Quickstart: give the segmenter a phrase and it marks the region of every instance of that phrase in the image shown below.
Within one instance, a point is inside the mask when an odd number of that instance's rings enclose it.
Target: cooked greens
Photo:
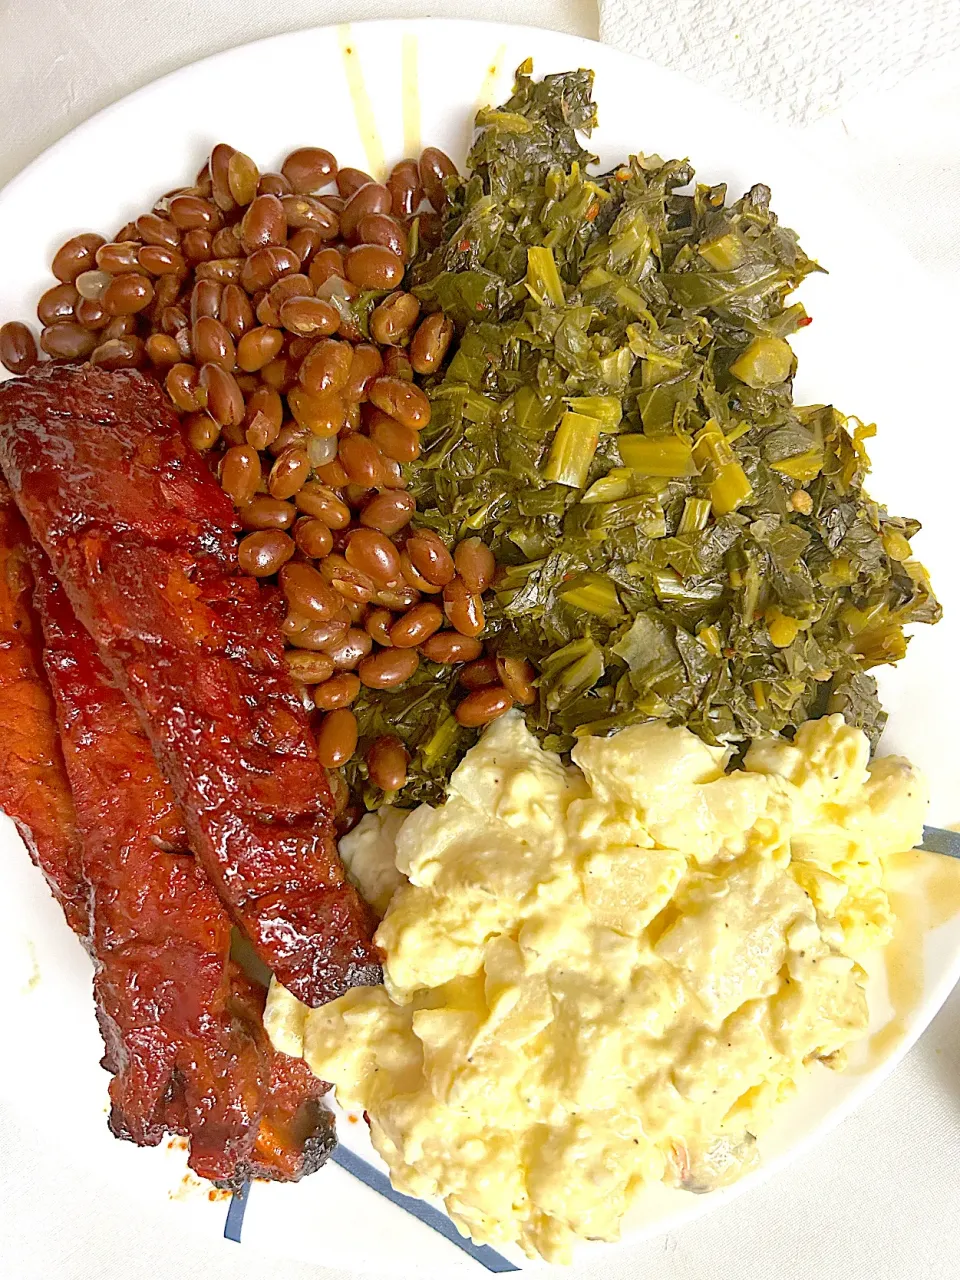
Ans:
[[[410,478],[423,522],[451,541],[479,533],[505,567],[488,621],[498,649],[531,657],[540,670],[540,697],[527,716],[549,747],[567,751],[578,734],[603,733],[653,717],[687,725],[709,741],[739,741],[759,733],[788,733],[811,716],[837,709],[877,741],[885,721],[869,669],[904,656],[906,624],[937,621],[941,611],[909,546],[918,522],[889,515],[864,493],[869,428],[830,406],[796,407],[791,396],[796,361],[787,338],[810,320],[791,294],[817,266],[770,210],[770,191],[760,184],[729,205],[725,186],[694,185],[690,163],[639,154],[601,177],[577,138],[596,122],[589,70],[532,79],[526,64],[506,105],[481,111],[467,178],[451,179],[442,244],[414,267],[415,291],[426,309],[443,308],[456,322],[460,344],[446,371],[429,390],[434,414]],[[394,696],[400,714],[360,705],[361,731],[385,715],[417,751],[403,803],[430,797],[473,736],[450,721],[451,673],[426,664],[415,687]]]

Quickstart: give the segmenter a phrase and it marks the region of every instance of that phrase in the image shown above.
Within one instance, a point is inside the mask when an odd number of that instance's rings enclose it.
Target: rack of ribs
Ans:
[[[33,537],[44,550],[78,617],[93,637],[105,665],[130,702],[183,812],[188,840],[222,901],[280,982],[311,1007],[343,994],[350,986],[380,982],[379,956],[371,938],[377,919],[345,878],[334,844],[329,789],[302,704],[284,666],[277,600],[237,567],[235,513],[211,472],[181,436],[178,422],[156,383],[136,372],[108,372],[90,367],[46,365],[0,386],[0,464]]]
[[[44,632],[44,662],[53,692],[67,775],[75,804],[84,879],[89,890],[89,942],[95,965],[94,988],[98,1018],[106,1047],[104,1066],[112,1072],[110,1125],[114,1133],[142,1145],[155,1145],[166,1132],[188,1137],[190,1166],[202,1176],[233,1187],[250,1176],[294,1179],[318,1167],[333,1146],[332,1118],[317,1100],[327,1087],[302,1070],[292,1076],[285,1055],[273,1053],[262,1025],[262,996],[230,957],[231,923],[206,877],[190,853],[182,816],[131,708],[104,668],[90,636],[79,624],[41,552],[34,548],[31,557],[36,583],[35,600]]]

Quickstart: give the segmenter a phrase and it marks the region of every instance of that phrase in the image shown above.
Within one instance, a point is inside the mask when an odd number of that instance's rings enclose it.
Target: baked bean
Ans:
[[[300,337],[324,336],[334,333],[339,325],[339,314],[335,307],[327,301],[309,296],[297,296],[284,301],[280,307],[278,315],[280,323],[288,332]]]
[[[330,711],[349,706],[356,698],[362,686],[359,677],[349,671],[341,671],[327,679],[322,685],[311,692],[316,707],[322,710]],[[333,671],[333,660],[329,658]]]
[[[281,246],[286,243],[287,235],[286,218],[281,200],[276,195],[258,195],[246,210],[240,223],[240,242],[245,253],[252,254],[258,250],[270,246]]]
[[[154,283],[154,297],[149,314],[151,325],[155,325],[157,317],[169,306],[177,303],[184,281],[184,274],[166,272],[158,276]],[[184,263],[184,273],[186,268]]]
[[[229,496],[236,506],[242,506],[251,500],[257,491],[261,477],[260,459],[258,452],[248,445],[231,447],[224,453],[220,468],[220,481],[222,489]]]
[[[256,372],[272,361],[280,353],[283,343],[283,334],[279,329],[263,326],[251,329],[242,336],[236,348],[236,362],[240,369],[246,372]]]
[[[317,252],[321,250],[326,242],[324,237],[314,227],[304,227],[297,230],[289,237],[288,246],[297,256],[300,260],[302,269],[307,269]]]
[[[383,362],[377,347],[370,343],[360,342],[353,347],[353,359],[348,380],[343,390],[345,398],[358,406],[360,402],[366,401],[370,386],[382,374]]]
[[[389,190],[383,185],[370,181],[353,192],[347,199],[343,209],[340,214],[340,232],[343,238],[349,242],[353,242],[358,232],[359,223],[364,216],[371,213],[387,213],[392,205]]]
[[[73,283],[80,274],[96,267],[96,251],[106,243],[104,237],[95,233],[83,233],[69,239],[59,248],[52,261],[52,272],[57,279],[65,283]]]
[[[321,483],[338,492],[348,505],[350,500],[345,491],[349,486],[348,478],[339,460],[335,457],[332,461],[317,467],[317,477]]]
[[[332,659],[325,653],[300,650],[288,650],[284,656],[288,670],[293,678],[305,684],[320,684],[329,680],[334,671]],[[359,679],[356,684],[359,688]]]
[[[214,280],[222,284],[235,283],[242,279],[247,260],[237,257],[229,258],[212,258],[204,262],[198,263],[195,268],[196,279],[203,279]]]
[[[28,327],[20,322],[13,321],[3,324],[0,328],[0,361],[8,371],[17,375],[22,374],[38,362],[38,351],[36,341],[33,334]]]
[[[97,301],[81,298],[78,302],[75,312],[75,318],[83,327],[92,330],[102,329],[110,323],[111,319],[103,309],[101,304]]]
[[[279,312],[285,302],[296,298],[313,297],[314,287],[308,276],[301,273],[295,273],[283,277],[273,285],[260,297],[256,304],[256,315],[261,324],[279,327],[280,323]]]
[[[291,152],[284,161],[281,170],[295,192],[306,193],[315,191],[336,179],[338,171],[337,161],[333,154],[324,148],[312,147],[303,147]]]
[[[152,300],[154,293],[153,285],[147,276],[137,273],[126,273],[117,277],[105,288],[101,300],[101,304],[105,312],[110,316],[131,315],[143,310]]]
[[[525,706],[533,704],[537,697],[534,681],[536,674],[534,667],[528,660],[513,656],[502,656],[498,655],[496,659],[496,669],[501,683],[515,702]]]
[[[454,332],[453,322],[441,312],[435,312],[425,318],[417,329],[410,343],[409,354],[413,369],[422,376],[437,372],[449,348]]]
[[[184,412],[193,412],[206,407],[207,397],[206,389],[200,385],[199,372],[193,365],[185,363],[177,363],[170,368],[165,379],[165,387],[168,395],[176,408]]]
[[[233,340],[225,326],[218,320],[206,315],[199,317],[193,326],[191,337],[192,349],[197,362],[201,364],[215,364],[228,371],[232,370],[236,362],[236,353]]]
[[[154,333],[146,340],[145,347],[146,354],[151,363],[159,369],[168,369],[180,360],[179,350],[174,339],[168,335]]]
[[[366,185],[372,184],[374,180],[371,175],[360,169],[348,166],[344,168],[340,168],[336,175],[336,184],[340,195],[346,202],[357,190]]]
[[[454,562],[457,572],[472,592],[483,593],[492,583],[496,567],[496,563],[492,552],[480,538],[475,536],[463,540],[456,547],[454,553]]]
[[[340,671],[353,671],[362,659],[370,653],[373,643],[372,639],[367,632],[356,627],[350,627],[342,638],[328,647],[326,651],[332,659],[336,669]]]
[[[297,520],[294,530],[294,538],[298,548],[303,554],[311,558],[319,559],[327,555],[332,549],[332,535],[326,525],[320,520],[310,517],[304,517]]]
[[[240,541],[238,552],[238,562],[241,570],[256,577],[272,576],[290,559],[294,551],[293,541],[284,533],[276,529],[268,529],[251,533]]]
[[[383,300],[370,314],[369,325],[371,336],[381,345],[401,345],[407,341],[419,315],[419,302],[412,294],[401,291],[396,291]]]
[[[139,271],[140,267],[138,257],[141,246],[137,241],[124,241],[103,244],[96,252],[96,264],[99,269],[113,275]]]
[[[374,594],[375,584],[371,577],[348,563],[344,556],[334,552],[319,562],[319,570],[324,580],[339,594],[346,600],[362,604],[368,602]]]
[[[430,420],[430,403],[423,391],[412,383],[396,377],[381,377],[370,388],[369,399],[378,408],[405,426],[418,431],[427,426]]]
[[[382,456],[379,450],[371,440],[357,433],[351,433],[340,437],[338,449],[338,458],[350,482],[368,488],[376,487],[381,481],[383,476]]]
[[[349,249],[344,262],[347,279],[362,289],[393,289],[403,280],[404,266],[402,259],[392,250],[381,245],[364,243]]]
[[[296,516],[296,510],[292,504],[265,494],[258,493],[238,512],[242,528],[252,530],[286,530],[292,525]]]
[[[295,500],[297,508],[306,514],[322,521],[331,530],[338,531],[347,528],[351,519],[350,509],[330,488],[315,481],[309,481],[298,493]]]
[[[236,258],[242,256],[245,251],[236,228],[232,226],[222,228],[214,234],[211,244],[212,256],[217,259],[230,258]]]
[[[452,581],[456,572],[453,559],[443,541],[435,531],[425,528],[416,530],[406,539],[405,550],[415,568],[428,582],[443,587]]]
[[[72,284],[60,283],[43,293],[37,305],[37,315],[40,322],[44,326],[56,324],[61,321],[73,320],[75,316],[75,308],[80,296],[77,288]]]
[[[346,408],[342,397],[337,390],[327,390],[315,396],[300,385],[290,389],[287,396],[290,409],[297,423],[320,437],[335,436],[342,428],[346,415]]]
[[[452,627],[466,636],[476,636],[481,633],[485,624],[485,618],[480,596],[471,592],[466,583],[458,576],[444,586],[443,592],[445,613]]]
[[[283,406],[281,398],[276,391],[269,387],[260,385],[250,395],[246,403],[245,422],[247,426],[251,426],[259,414],[265,417],[273,433],[272,440],[279,433],[283,420]]]
[[[406,582],[401,581],[390,585],[377,591],[372,599],[372,603],[394,610],[406,610],[418,602],[420,598],[420,593]]]
[[[482,652],[482,643],[476,638],[464,636],[454,631],[441,631],[431,636],[419,646],[421,653],[430,660],[442,664],[450,664],[464,662],[472,662],[479,658]]]
[[[411,648],[419,645],[440,629],[444,621],[444,614],[440,607],[429,601],[423,601],[413,607],[392,625],[390,635],[392,644],[398,648]]]
[[[336,458],[337,446],[336,437],[319,437],[307,432],[304,446],[312,464],[315,469],[326,465]]]
[[[339,217],[320,200],[304,195],[290,195],[282,198],[282,204],[288,228],[296,230],[307,228],[314,228],[324,240],[334,240],[339,232]]]
[[[366,757],[367,770],[371,782],[385,792],[396,792],[406,783],[409,755],[401,741],[393,735],[387,735],[375,739],[368,749]]]
[[[197,173],[193,186],[196,193],[206,199],[209,199],[212,193],[212,183],[210,173],[209,158]]]
[[[435,147],[428,147],[422,152],[419,163],[419,176],[426,198],[438,213],[442,212],[448,201],[448,197],[445,186],[445,179],[458,173],[452,160],[441,150]]]
[[[405,263],[408,256],[408,238],[404,226],[387,213],[372,213],[364,215],[358,225],[356,238],[359,244],[377,244],[390,249]]]
[[[138,216],[135,223],[138,232],[144,244],[158,246],[175,249],[179,247],[181,237],[179,229],[170,218],[158,216],[152,212]]]
[[[190,297],[190,321],[193,326],[203,315],[215,319],[219,317],[220,310],[222,303],[223,287],[220,283],[210,280],[199,280],[194,284]]]
[[[183,429],[189,443],[200,452],[205,452],[212,448],[220,440],[221,431],[220,427],[208,414],[200,412],[186,415],[183,420]]]
[[[238,206],[248,206],[256,195],[260,175],[257,166],[249,156],[239,151],[234,151],[230,157],[227,167],[227,182],[230,194]]]
[[[332,248],[326,248],[316,253],[310,265],[309,277],[315,288],[319,289],[323,285],[332,277],[345,279],[343,259],[338,251]]]
[[[365,573],[377,584],[384,585],[395,580],[400,572],[400,556],[394,544],[383,534],[368,528],[353,530],[348,536],[345,546],[344,554],[348,563]]]
[[[414,159],[403,159],[395,165],[387,181],[387,186],[391,194],[391,212],[395,218],[407,217],[415,212],[423,197],[423,189],[420,179],[418,162]]]
[[[442,240],[443,226],[441,217],[435,213],[427,211],[416,215],[414,222],[416,229],[416,240],[418,248],[429,250],[437,247]]]
[[[318,651],[326,652],[333,646],[340,642],[346,634],[349,623],[344,610],[339,615],[323,620],[310,619],[292,612],[288,614],[281,626],[281,631],[292,646],[313,652]]]
[[[115,338],[126,337],[136,332],[137,324],[137,315],[129,314],[110,318],[108,323],[103,329],[99,338],[100,342]]]
[[[411,561],[406,551],[401,554],[401,574],[403,579],[408,585],[425,594],[440,594],[443,590],[442,586],[431,582],[421,574]]]
[[[243,335],[255,326],[255,317],[249,298],[243,289],[235,284],[229,284],[223,287],[219,319],[236,343]]]
[[[265,384],[282,394],[289,392],[296,384],[297,364],[286,353],[282,352],[260,370],[260,377]]]
[[[233,148],[223,143],[219,143],[214,146],[210,156],[209,165],[213,200],[219,209],[226,213],[231,213],[236,207],[237,203],[231,192],[229,182],[229,167],[231,159],[235,152]]]
[[[415,673],[419,665],[419,656],[415,649],[388,649],[384,648],[371,653],[358,664],[358,676],[365,687],[380,689],[394,688],[402,684]]]
[[[200,372],[200,383],[207,391],[207,408],[216,421],[223,427],[230,426],[239,426],[243,420],[245,409],[243,396],[232,374],[216,364],[209,363],[203,365]]]
[[[488,724],[511,708],[513,701],[508,691],[498,684],[469,693],[456,707],[455,716],[458,722],[465,727],[481,727]]]
[[[407,382],[413,382],[414,375],[410,359],[406,352],[395,346],[387,349],[383,354],[383,375]]]
[[[327,584],[316,568],[302,562],[291,562],[282,569],[280,575],[280,585],[292,611],[308,619],[320,621],[326,621],[340,615],[344,598]]]
[[[331,338],[323,338],[314,343],[300,367],[298,378],[300,382],[311,395],[318,396],[324,392],[341,390],[348,381],[353,357],[353,350],[349,343]]]
[[[418,433],[402,425],[384,414],[377,411],[379,415],[369,428],[369,436],[384,455],[401,463],[413,462],[420,454],[420,446]]]
[[[300,265],[299,261],[289,248],[271,245],[257,250],[248,257],[242,265],[241,282],[248,293],[253,294],[259,290],[269,288],[284,275],[298,273]]]
[[[356,718],[346,706],[326,713],[317,732],[317,756],[320,763],[327,768],[339,767],[348,761],[356,749],[358,734],[358,727]]]
[[[385,647],[392,647],[392,641],[390,637],[390,629],[395,620],[394,614],[388,609],[381,607],[369,609],[364,619],[364,626],[369,635],[378,643]]]
[[[367,502],[360,513],[359,520],[362,525],[389,535],[397,533],[408,524],[416,508],[415,499],[408,493],[395,491],[387,493],[379,493]]]
[[[196,229],[188,231],[184,234],[181,246],[181,250],[186,261],[195,265],[207,261],[212,258],[212,234],[205,230]]]
[[[70,360],[85,359],[99,343],[98,336],[72,321],[63,321],[44,328],[41,333],[40,346],[45,353],[55,358]]]
[[[144,345],[142,340],[134,334],[126,337],[107,339],[93,350],[90,356],[91,364],[109,370],[142,367],[145,361]]]
[[[277,457],[270,471],[267,483],[269,493],[276,498],[285,499],[293,497],[303,486],[311,470],[310,458],[301,446],[292,445],[282,451]]]
[[[282,173],[271,173],[262,174],[258,186],[258,194],[268,194],[280,197],[292,193],[293,189],[289,179]]]
[[[172,249],[164,246],[144,245],[138,251],[137,259],[139,267],[153,275],[158,276],[168,274],[179,275],[185,272],[186,264],[182,254],[176,249]]]

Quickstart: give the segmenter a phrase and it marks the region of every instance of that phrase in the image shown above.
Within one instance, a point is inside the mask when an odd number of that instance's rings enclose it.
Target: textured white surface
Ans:
[[[601,39],[691,76],[748,105],[772,113],[784,124],[808,124],[869,90],[882,91],[960,47],[960,5],[951,0],[599,0]]]
[[[804,1159],[711,1217],[603,1266],[603,1280],[824,1280],[955,1280],[960,1269],[960,994],[957,992],[898,1071],[862,1109]],[[277,31],[341,19],[429,14],[526,21],[586,35],[596,34],[594,0],[540,0],[520,6],[501,0],[415,4],[391,0],[335,6],[327,0],[287,0],[274,8],[249,0],[156,0],[136,6],[129,0],[5,0],[0,5],[0,182],[90,112],[155,76],[205,53]],[[110,1196],[86,1175],[82,1149],[76,1148],[69,1114],[60,1118],[61,1145],[54,1150],[0,1108],[0,1274],[7,1280],[269,1280],[346,1280],[342,1273],[284,1260],[268,1261],[248,1247],[171,1238],[163,1219],[145,1214],[139,1204]],[[947,61],[881,98],[865,98],[810,130],[826,163],[854,179],[860,193],[952,297],[960,284],[960,60]],[[25,1051],[5,1026],[2,1046],[6,1055]],[[601,1280],[598,1267],[570,1272],[570,1280]],[[781,4],[771,0],[758,22],[777,21]],[[793,45],[769,44],[770,56],[790,58]],[[863,3],[865,31],[881,5]],[[264,102],[283,101],[276,85]],[[891,286],[891,312],[896,314],[896,281]]]

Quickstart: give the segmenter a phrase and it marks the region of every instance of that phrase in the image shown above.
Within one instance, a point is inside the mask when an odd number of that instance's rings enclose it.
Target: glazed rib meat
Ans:
[[[89,924],[89,892],[82,873],[80,844],[77,837],[74,805],[57,736],[52,699],[41,661],[42,640],[31,602],[33,581],[27,553],[29,535],[5,485],[0,484],[0,806],[14,821],[35,863],[40,867],[71,928],[86,940]]]
[[[0,465],[35,539],[48,555],[76,613],[95,639],[105,664],[131,702],[183,810],[190,843],[222,900],[281,983],[311,1007],[340,995],[352,985],[377,983],[382,975],[372,936],[376,918],[345,878],[332,835],[330,793],[302,705],[283,663],[278,611],[256,581],[239,572],[236,556],[236,521],[231,505],[199,455],[188,446],[158,386],[140,374],[67,366],[42,366],[0,388]]]
[[[112,1072],[110,1125],[115,1133],[140,1145],[155,1145],[167,1131],[189,1138],[191,1167],[201,1176],[233,1185],[252,1173],[293,1179],[317,1164],[316,1154],[329,1151],[331,1121],[317,1100],[325,1085],[298,1079],[300,1092],[293,1094],[264,1034],[256,990],[230,957],[231,924],[209,882],[189,852],[183,821],[134,713],[105,670],[89,635],[78,623],[61,588],[39,553],[33,555],[37,603],[45,640],[44,662],[54,693],[66,767],[75,803],[83,853],[83,872],[91,891],[91,946],[95,964],[94,991],[106,1050],[104,1065]]]

